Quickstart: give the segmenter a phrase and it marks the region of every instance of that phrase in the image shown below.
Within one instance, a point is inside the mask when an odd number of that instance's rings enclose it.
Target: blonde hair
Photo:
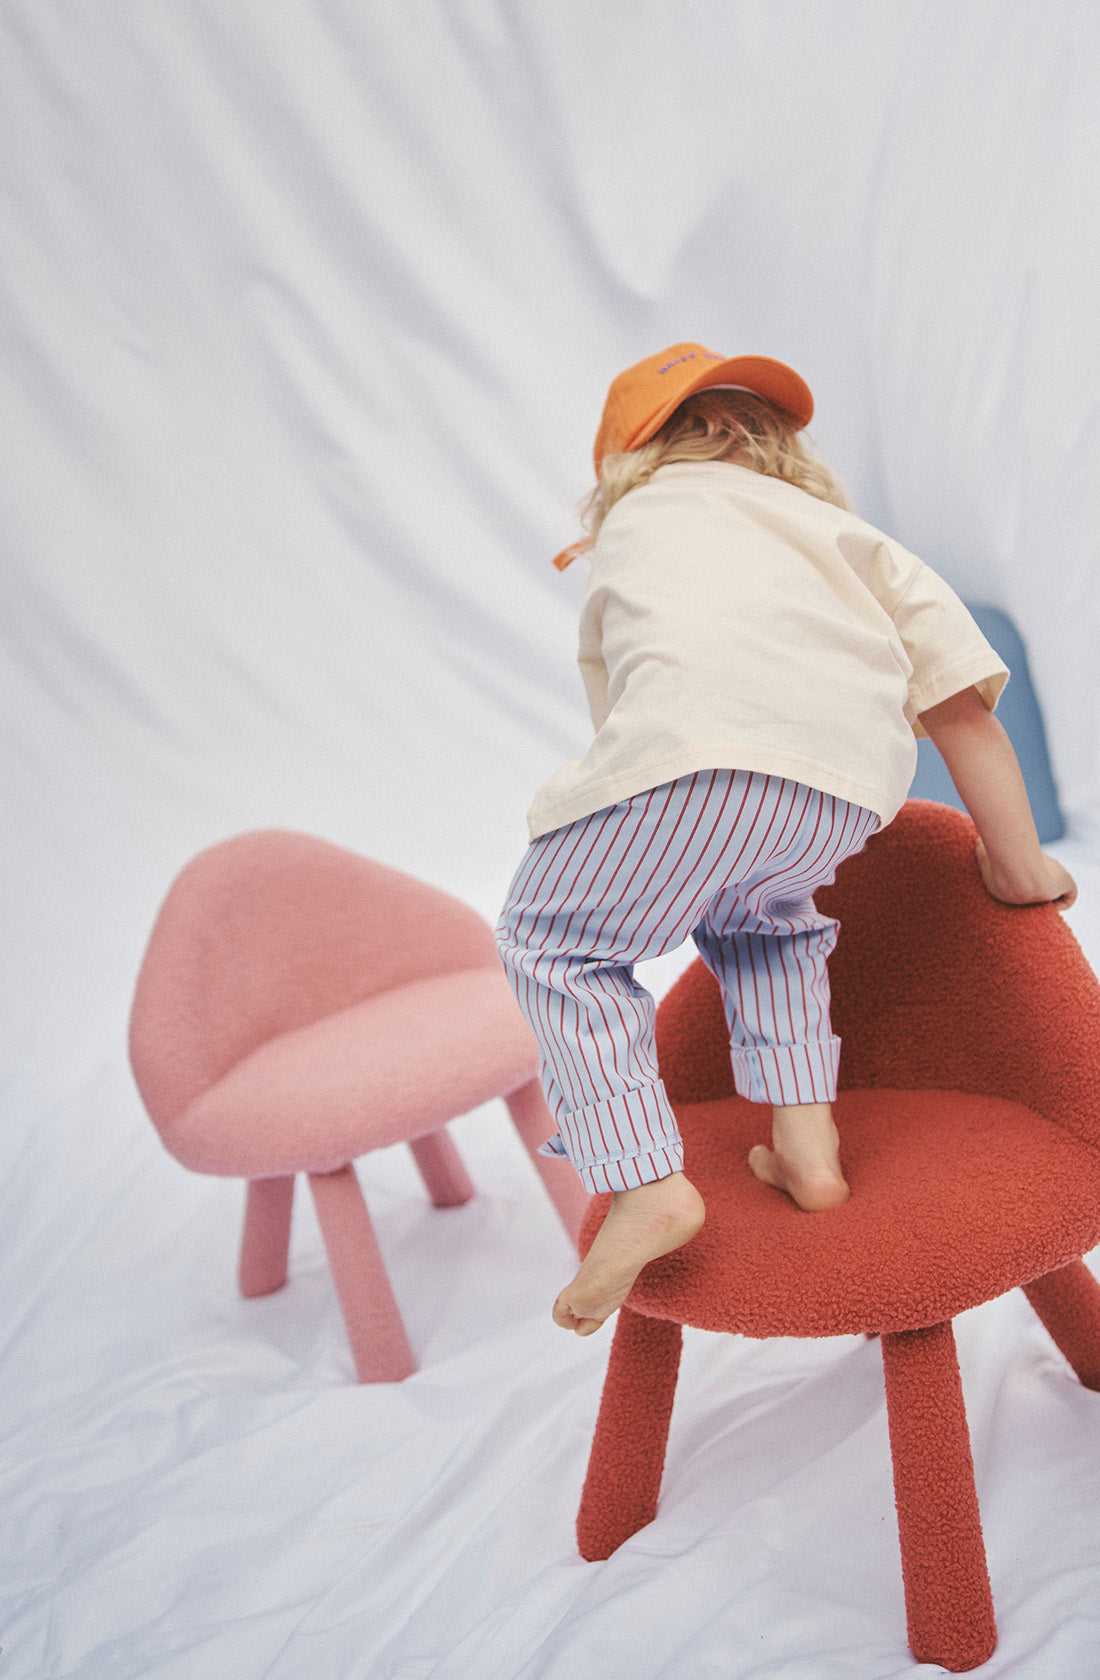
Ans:
[[[581,505],[581,519],[592,540],[613,505],[631,490],[646,482],[661,466],[674,462],[728,461],[793,484],[820,499],[846,509],[850,506],[843,488],[822,461],[810,454],[791,419],[769,402],[748,391],[712,388],[694,393],[676,408],[650,441],[629,452],[607,455],[602,462],[599,481]]]

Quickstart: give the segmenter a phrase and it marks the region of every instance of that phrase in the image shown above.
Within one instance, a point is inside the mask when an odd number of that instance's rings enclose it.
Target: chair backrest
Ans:
[[[175,880],[157,917],[138,979],[130,1025],[131,1066],[145,1104],[158,1127],[169,1123],[241,1059],[270,1039],[401,984],[442,974],[498,965],[492,932],[476,911],[438,889],[316,837],[278,830],[241,834],[196,855]]]
[[[1032,1108],[1087,1142],[1100,1146],[1100,984],[1055,906],[1008,907],[997,902],[984,889],[974,855],[975,828],[967,816],[938,803],[910,800],[890,826],[872,838],[862,853],[840,865],[834,884],[815,893],[817,906],[842,924],[829,967],[834,1029],[841,1038],[840,1086],[955,1089],[1005,1097]],[[699,961],[680,978],[658,1010],[658,1052],[661,1071],[673,1102],[702,1101],[733,1094],[726,1029],[716,982]]]

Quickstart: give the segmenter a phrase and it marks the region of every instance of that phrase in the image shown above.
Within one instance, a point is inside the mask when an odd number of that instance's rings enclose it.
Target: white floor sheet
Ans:
[[[963,594],[1003,607],[1024,633],[1070,835],[1056,846],[1082,887],[1069,921],[1100,971],[1100,607],[1095,115],[1100,37],[1092,7],[1067,1],[685,0],[685,4],[389,0],[0,0],[4,610],[0,622],[3,1159],[0,1180],[0,1680],[887,1680],[916,1673],[906,1642],[879,1349],[861,1340],[762,1344],[689,1333],[659,1519],[602,1565],[579,1560],[572,1530],[610,1337],[569,1338],[547,1316],[571,1253],[499,1103],[455,1124],[480,1193],[462,1210],[433,1211],[403,1149],[359,1165],[421,1370],[400,1386],[356,1386],[311,1207],[300,1191],[288,1288],[261,1302],[234,1293],[241,1185],[187,1174],[159,1146],[126,1069],[125,1020],[144,940],[171,877],[198,848],[248,827],[300,827],[425,876],[494,915],[524,844],[523,812],[536,784],[587,739],[573,649],[581,567],[559,578],[547,559],[573,537],[602,391],[620,366],[682,337],[791,359],[819,397],[814,433],[865,514],[936,565]],[[1100,1396],[1084,1391],[1017,1294],[962,1317],[956,1329],[1001,1639],[990,1680],[1092,1680],[1100,1671]]]

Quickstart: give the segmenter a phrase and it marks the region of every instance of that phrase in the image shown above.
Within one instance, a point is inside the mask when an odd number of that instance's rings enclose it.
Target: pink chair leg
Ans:
[[[534,1079],[505,1098],[513,1121],[520,1136],[575,1249],[589,1197],[571,1163],[563,1159],[540,1156],[538,1150],[554,1133],[556,1128],[545,1101],[539,1079]]]
[[[332,1173],[308,1175],[337,1295],[340,1304],[359,1381],[364,1383],[401,1381],[417,1369],[353,1165],[347,1165]]]
[[[881,1335],[881,1341],[910,1645],[919,1662],[934,1663],[955,1672],[975,1667],[990,1658],[997,1639],[968,1432],[952,1328],[949,1322],[922,1329]]]
[[[259,1297],[276,1291],[286,1284],[294,1186],[294,1176],[250,1180],[248,1186],[238,1274],[241,1294],[247,1298]]]
[[[1100,1392],[1100,1285],[1082,1260],[1077,1260],[1024,1286],[1027,1297],[1051,1336],[1086,1388]]]
[[[655,1518],[682,1345],[682,1329],[678,1323],[645,1317],[623,1307],[619,1312],[577,1523],[578,1548],[587,1561],[606,1559],[631,1536]]]
[[[438,1130],[412,1141],[410,1147],[434,1206],[441,1208],[464,1205],[476,1192],[458,1150],[444,1127]]]

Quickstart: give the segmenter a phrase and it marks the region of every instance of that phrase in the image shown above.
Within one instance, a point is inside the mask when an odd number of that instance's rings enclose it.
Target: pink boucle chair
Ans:
[[[190,1170],[249,1180],[239,1273],[244,1296],[272,1293],[286,1282],[294,1177],[305,1171],[311,1188],[359,1379],[364,1382],[398,1381],[417,1369],[352,1162],[364,1152],[407,1141],[435,1206],[466,1203],[474,1189],[444,1122],[501,1095],[570,1236],[575,1241],[586,1197],[569,1164],[536,1154],[554,1128],[539,1087],[537,1049],[500,969],[490,928],[476,912],[440,890],[318,838],[274,829],[240,835],[201,852],[177,877],[157,918],[137,983],[130,1028],[131,1062],[138,1089],[167,1149]]]

